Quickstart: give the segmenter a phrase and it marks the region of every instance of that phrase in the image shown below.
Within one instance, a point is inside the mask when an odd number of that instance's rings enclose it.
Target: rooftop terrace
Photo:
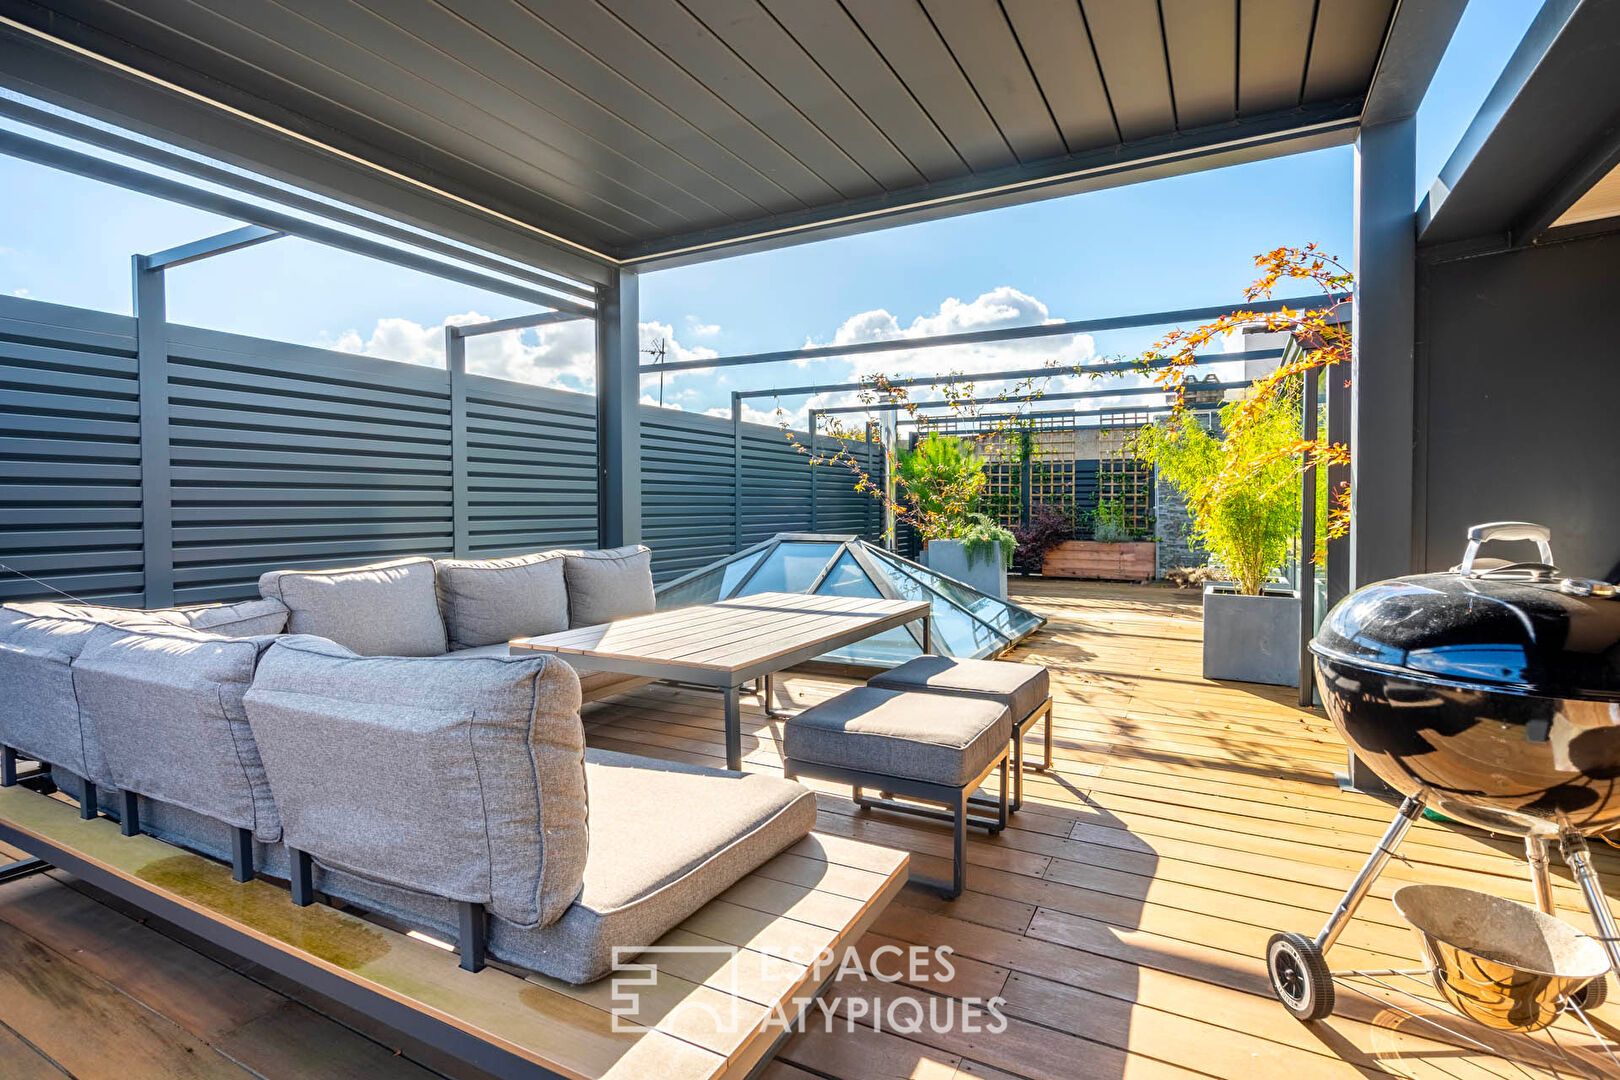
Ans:
[[[1196,595],[1162,588],[1015,580],[1015,599],[1052,620],[1014,655],[1050,665],[1055,679],[1057,769],[1027,780],[1025,808],[1000,837],[971,839],[968,892],[953,904],[907,887],[862,942],[866,952],[885,944],[951,946],[952,978],[918,982],[927,994],[1007,999],[1003,1034],[903,1035],[877,1028],[850,1003],[906,992],[847,975],[828,993],[838,1020],[792,1037],[762,1075],[769,1079],[959,1078],[1426,1077],[1597,1076],[1592,1037],[1560,1023],[1550,1039],[1505,1041],[1410,1000],[1341,993],[1338,1014],[1310,1028],[1293,1021],[1271,996],[1260,956],[1275,929],[1315,931],[1389,820],[1388,805],[1338,791],[1332,775],[1344,746],[1322,715],[1290,705],[1294,691],[1208,682],[1198,675],[1201,627]],[[181,1077],[473,1077],[479,1074],[389,1036],[346,1011],[155,923],[126,916],[56,872],[0,886],[0,1057],[5,1077],[161,1075]],[[1529,900],[1519,844],[1423,821],[1341,940],[1339,961],[1371,968],[1411,966],[1416,944],[1388,902],[1391,889],[1413,880],[1467,885]],[[720,706],[713,694],[658,685],[586,709],[587,736],[593,745],[709,765],[723,761]],[[919,873],[944,875],[951,847],[948,827],[875,813],[858,816],[846,790],[821,790],[819,832],[908,849]],[[746,768],[777,770],[777,727],[753,708],[744,715]],[[765,899],[736,888],[725,899],[815,922],[818,893]],[[839,688],[825,679],[791,678],[782,697],[809,704]],[[1586,925],[1578,894],[1558,866],[1554,883],[1562,915]],[[1597,855],[1611,892],[1620,881],[1620,860],[1607,850]],[[1597,1012],[1599,1030],[1612,1039],[1613,1005]],[[1439,1017],[1457,1034],[1444,1034],[1410,1012]],[[1517,1057],[1512,1062],[1484,1054],[1473,1038]]]

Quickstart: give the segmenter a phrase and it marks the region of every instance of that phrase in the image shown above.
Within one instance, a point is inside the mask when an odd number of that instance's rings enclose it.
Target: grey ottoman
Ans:
[[[785,721],[783,745],[784,770],[789,779],[802,776],[852,784],[854,801],[863,808],[877,807],[951,821],[954,833],[952,883],[933,883],[947,899],[960,895],[966,880],[966,829],[971,823],[998,834],[1007,823],[1009,788],[1008,767],[1012,720],[1007,706],[986,698],[959,697],[947,702],[935,694],[902,692],[862,685],[803,711]],[[970,817],[969,796],[999,768],[1001,775],[997,817],[987,820]],[[945,807],[943,811],[895,801],[866,799],[861,789],[868,787]]]
[[[1012,751],[1013,791],[1009,810],[1017,811],[1022,805],[1023,737],[1040,719],[1045,718],[1043,763],[1033,769],[1050,769],[1052,765],[1051,699],[1049,673],[1044,666],[1012,662],[954,658],[936,655],[923,655],[871,678],[867,685],[886,689],[969,697],[993,701],[1008,708],[1012,718]]]

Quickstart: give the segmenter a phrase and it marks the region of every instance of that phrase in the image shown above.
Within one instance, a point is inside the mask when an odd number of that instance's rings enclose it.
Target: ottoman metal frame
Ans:
[[[950,884],[913,875],[912,882],[936,889],[944,899],[954,899],[964,891],[966,875],[966,831],[969,826],[984,828],[991,836],[1000,833],[1007,825],[1011,782],[1009,774],[1010,746],[1005,744],[979,775],[962,787],[813,762],[784,760],[784,774],[790,780],[802,775],[828,781],[848,783],[853,787],[853,800],[861,810],[882,809],[949,822],[953,825],[953,875]],[[944,806],[944,811],[887,799],[870,799],[863,795],[864,787]],[[1000,773],[1000,798],[996,800],[970,795],[999,769]],[[994,820],[973,816],[969,804],[978,805],[982,801],[995,805],[998,812]]]

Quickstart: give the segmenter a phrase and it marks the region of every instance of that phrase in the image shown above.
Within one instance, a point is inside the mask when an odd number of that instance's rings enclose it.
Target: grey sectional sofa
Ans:
[[[813,828],[816,804],[809,790],[789,781],[585,749],[579,710],[585,695],[577,673],[553,656],[507,656],[506,639],[651,611],[650,552],[640,547],[601,552],[552,552],[488,561],[414,559],[329,571],[275,571],[261,578],[262,600],[148,612],[53,603],[0,606],[0,735],[10,780],[15,756],[39,760],[89,817],[99,808],[124,826],[232,863],[239,881],[260,873],[289,880],[294,900],[308,903],[312,890],[462,945],[463,965],[477,969],[484,955],[572,982],[592,982]],[[608,675],[587,688],[597,696],[624,689],[625,681]]]

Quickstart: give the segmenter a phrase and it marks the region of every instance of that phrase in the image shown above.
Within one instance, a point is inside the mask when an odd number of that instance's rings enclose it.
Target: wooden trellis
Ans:
[[[1134,533],[1147,534],[1151,529],[1153,515],[1151,466],[1135,456],[1130,449],[1130,441],[1141,428],[1151,422],[1151,415],[1144,409],[1118,409],[1100,411],[1098,485],[1098,505],[1116,501],[1123,507],[1126,526]]]

